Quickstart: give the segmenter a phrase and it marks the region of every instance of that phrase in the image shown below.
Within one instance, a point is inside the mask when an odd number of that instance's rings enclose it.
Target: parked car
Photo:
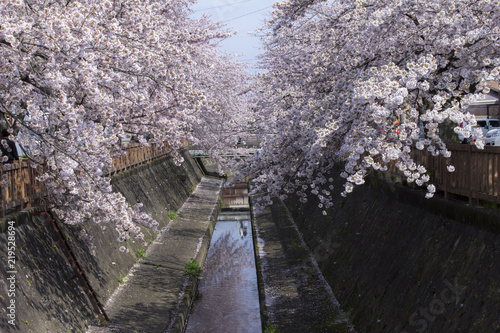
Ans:
[[[496,128],[500,128],[500,120],[498,119],[481,119],[477,120],[477,126],[480,127],[486,132],[492,129]]]
[[[496,128],[498,129],[494,129],[487,132],[485,136],[485,145],[494,146],[500,146],[500,128]]]
[[[498,119],[478,119],[477,122],[477,127],[480,127],[483,131],[483,136],[487,137],[486,136],[487,132],[496,128],[500,128],[500,120]],[[468,143],[472,141],[472,136],[466,139],[461,134],[457,136],[459,137],[458,138],[461,143]],[[466,124],[462,123],[461,126],[462,127],[466,126]]]

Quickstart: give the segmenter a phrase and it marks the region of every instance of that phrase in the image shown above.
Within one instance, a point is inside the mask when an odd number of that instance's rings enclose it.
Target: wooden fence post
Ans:
[[[5,189],[4,185],[0,186],[0,197],[1,207],[0,205],[1,211],[1,218],[4,218],[5,216],[5,211],[6,201],[6,196],[4,195]],[[3,167],[4,166],[0,165],[0,181],[2,181],[3,177]]]
[[[443,172],[443,179],[444,185],[443,183],[444,189],[444,195],[445,199],[448,199],[448,182],[449,184],[448,178],[450,175],[449,171],[448,173],[446,162],[443,160],[443,168],[442,166]],[[444,159],[442,156],[441,155],[441,159]]]
[[[468,170],[467,174],[468,178],[466,182],[467,187],[468,189],[468,193],[469,205],[473,206],[472,205],[472,181],[473,169],[472,162],[473,164],[472,157],[472,145],[468,143],[467,160]]]

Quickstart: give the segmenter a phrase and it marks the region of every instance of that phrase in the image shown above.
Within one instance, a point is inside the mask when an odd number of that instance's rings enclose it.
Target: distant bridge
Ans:
[[[259,153],[260,149],[250,148],[243,148],[238,150],[242,153],[218,153],[217,155],[228,158],[234,158],[249,157]],[[210,158],[209,154],[202,150],[189,150],[189,152],[193,158]]]
[[[221,177],[219,173],[214,170],[209,171],[203,160],[210,159],[211,157],[209,154],[202,150],[189,150],[190,154],[197,163],[205,175],[217,177]],[[252,148],[240,148],[238,153],[218,153],[219,156],[226,158],[232,158],[241,159],[253,156],[259,154],[260,149]],[[225,177],[223,174],[222,177]]]

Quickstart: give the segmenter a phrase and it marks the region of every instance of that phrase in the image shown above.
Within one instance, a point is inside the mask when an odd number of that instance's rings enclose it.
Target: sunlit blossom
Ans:
[[[32,167],[47,162],[37,180],[45,183],[50,193],[54,210],[67,224],[76,225],[90,222],[114,224],[118,241],[126,241],[132,237],[143,241],[142,226],[159,233],[158,224],[150,215],[142,213],[139,206],[132,209],[121,194],[112,192],[108,175],[114,159],[125,155],[126,141],[122,138],[134,136],[143,147],[167,147],[174,161],[179,165],[183,160],[180,151],[187,141],[198,144],[217,160],[216,151],[233,147],[234,137],[248,122],[248,99],[241,93],[247,81],[246,73],[234,57],[222,54],[215,44],[231,35],[206,18],[197,20],[189,18],[187,0],[108,1],[70,1],[40,1],[22,2],[22,7],[7,1],[2,6],[0,37],[4,42],[0,52],[0,96],[4,113],[21,120],[10,129],[14,140],[29,151]],[[4,119],[1,128],[8,125]]]
[[[320,190],[304,188],[301,195],[320,195],[332,185],[322,183],[320,174],[327,175],[339,172],[347,183],[340,195],[345,196],[355,187],[362,184],[364,178],[372,169],[384,171],[395,161],[408,180],[425,187],[430,180],[425,167],[417,164],[411,158],[413,150],[421,150],[435,156],[451,157],[440,135],[439,126],[448,120],[455,124],[461,134],[474,136],[476,147],[481,148],[485,145],[480,133],[475,131],[474,117],[467,112],[467,107],[478,99],[486,86],[486,78],[499,75],[500,44],[492,42],[492,36],[498,36],[499,21],[490,18],[500,17],[500,7],[488,1],[460,1],[445,0],[424,3],[394,1],[370,2],[369,6],[362,1],[282,1],[276,7],[272,18],[265,27],[273,32],[266,36],[262,65],[267,72],[256,79],[255,88],[263,97],[262,109],[258,112],[265,121],[264,130],[275,134],[272,140],[263,144],[260,156],[242,165],[242,173],[248,175],[275,175],[271,178],[259,177],[255,184],[258,189],[278,196],[283,187],[299,188],[304,184],[316,183]],[[333,201],[332,195],[325,195],[322,202],[325,206]],[[428,185],[428,197],[432,197],[436,187]],[[470,123],[469,127],[459,128],[463,121]],[[339,128],[331,132],[333,123]],[[442,8],[454,8],[447,12]]]

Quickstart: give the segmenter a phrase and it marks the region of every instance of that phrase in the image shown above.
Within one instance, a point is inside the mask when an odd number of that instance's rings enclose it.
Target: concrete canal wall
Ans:
[[[168,224],[168,230],[157,238],[144,254],[144,258],[138,261],[124,279],[124,283],[115,291],[106,304],[106,310],[110,320],[105,326],[97,323],[91,325],[87,333],[144,332],[151,333],[176,333],[183,332],[190,307],[193,303],[198,280],[198,276],[186,276],[186,265],[193,259],[200,267],[205,260],[220,206],[221,187],[223,183],[220,179],[204,177],[191,195],[178,211],[177,218]]]
[[[495,332],[500,330],[500,218],[497,211],[468,207],[463,203],[446,201],[439,198],[426,200],[423,193],[371,178],[370,185],[358,188],[348,198],[336,197],[335,204],[324,217],[313,198],[305,205],[292,198],[286,204],[346,315],[359,332]],[[42,227],[44,220],[26,211],[0,222],[0,332],[83,332],[96,317],[77,279],[70,279],[73,274],[52,231]],[[176,167],[170,159],[160,160],[112,178],[114,188],[124,194],[130,203],[143,202],[145,211],[150,212],[164,226],[168,224],[168,211],[177,211],[195,189],[203,176],[194,161],[186,154],[183,167]],[[138,251],[143,249],[141,244],[129,242],[130,254],[121,254],[117,249],[116,235],[111,225],[105,230],[87,226],[95,237],[96,251],[92,254],[78,239],[76,230],[62,225],[65,235],[102,303],[106,303],[123,278],[140,258]],[[8,323],[11,283],[7,257],[9,222],[14,222],[16,247],[15,300],[15,326]],[[190,256],[186,254],[173,268],[182,278],[182,263]],[[150,250],[146,259],[156,263],[149,268],[160,267]],[[335,194],[339,194],[343,182],[338,176]],[[156,236],[146,232],[147,241],[152,242]],[[209,246],[206,238],[202,246]]]
[[[19,213],[0,222],[0,332],[83,332],[88,324],[96,317],[77,279],[71,279],[73,272],[61,250],[54,233],[48,228],[40,227],[46,222],[43,218],[34,216],[30,211]],[[129,203],[143,202],[145,211],[151,213],[164,227],[169,223],[167,211],[177,211],[187,199],[201,179],[202,175],[196,163],[185,153],[185,162],[181,167],[177,167],[170,158],[162,159],[113,177],[114,188],[124,194]],[[102,304],[106,302],[121,280],[139,258],[138,250],[143,250],[142,245],[137,242],[127,243],[130,253],[122,254],[116,249],[121,245],[116,240],[117,236],[111,224],[104,230],[96,226],[86,226],[94,237],[94,242],[97,248],[93,253],[79,241],[77,230],[63,225],[62,228],[70,245],[87,275]],[[15,274],[9,274],[7,245],[9,222],[14,222],[16,249]],[[145,230],[147,242],[152,242],[156,236]],[[14,325],[9,324],[9,312],[15,313]],[[15,310],[8,310],[11,299],[15,299]],[[13,284],[15,288],[13,297],[8,296]],[[15,275],[15,284],[8,279],[11,275]]]
[[[497,210],[469,207],[462,202],[447,201],[438,197],[428,200],[424,198],[424,193],[376,179],[371,179],[369,184],[358,188],[346,198],[337,195],[335,206],[328,210],[328,215],[324,216],[317,206],[318,202],[312,197],[307,204],[302,204],[295,198],[288,200],[287,205],[307,244],[312,251],[342,308],[358,332],[500,332],[500,215]],[[337,176],[334,192],[340,193],[344,181]]]

